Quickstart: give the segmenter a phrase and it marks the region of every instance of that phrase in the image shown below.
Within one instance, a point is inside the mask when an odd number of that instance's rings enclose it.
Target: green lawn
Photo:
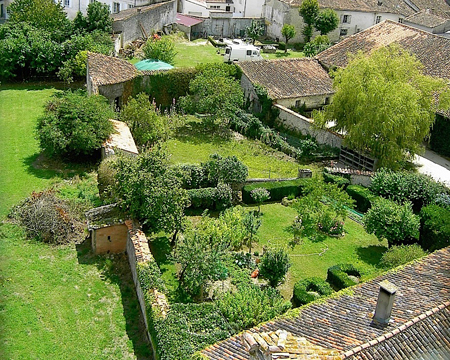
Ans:
[[[113,260],[91,255],[89,242],[76,246],[56,247],[25,239],[19,227],[6,223],[1,223],[0,231],[0,359],[146,359],[150,357],[148,344],[142,340],[143,332],[139,325],[139,310],[127,260],[124,256],[115,256]],[[82,165],[72,166],[59,163],[60,168],[56,171],[45,169],[49,162],[40,162],[38,145],[34,137],[34,130],[37,118],[42,112],[42,107],[55,90],[51,88],[32,90],[22,86],[16,86],[12,89],[0,91],[0,209],[0,220],[4,219],[10,207],[28,195],[31,191],[45,188],[64,177],[83,173]]]

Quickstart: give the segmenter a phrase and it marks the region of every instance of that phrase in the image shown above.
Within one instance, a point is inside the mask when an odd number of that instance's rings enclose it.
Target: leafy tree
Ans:
[[[287,45],[289,40],[295,37],[296,33],[295,28],[293,25],[288,24],[284,24],[282,29],[281,31],[282,35],[285,39],[286,46],[285,47],[285,54],[287,51]]]
[[[310,57],[314,57],[314,56],[330,47],[331,45],[330,41],[327,35],[319,35],[314,38],[311,42],[306,43],[303,49],[305,56]]]
[[[137,157],[121,156],[113,165],[116,171],[115,176],[114,192],[120,200],[119,202],[122,208],[130,213],[130,215],[139,220],[153,233],[161,231],[174,232],[174,239],[179,230],[183,229],[184,223],[184,210],[189,201],[186,190],[181,188],[181,182],[176,171],[169,166],[167,154],[157,147],[139,154]]]
[[[363,219],[365,228],[368,233],[373,233],[380,240],[387,239],[389,246],[411,243],[417,241],[413,238],[418,235],[420,223],[419,217],[413,214],[411,203],[408,202],[402,205],[400,205],[390,200],[382,198],[378,198],[372,205],[371,209],[365,214]]]
[[[261,210],[260,208],[262,203],[270,199],[270,194],[268,190],[263,188],[257,188],[253,190],[250,193],[251,198],[258,204],[258,212],[260,215]]]
[[[142,48],[143,52],[143,59],[150,59],[159,60],[169,64],[174,65],[175,58],[176,54],[174,41],[170,37],[166,36],[160,37],[156,35],[147,40],[147,41]]]
[[[81,33],[87,30],[87,20],[85,16],[79,11],[78,11],[73,21],[73,25],[75,32],[77,32]]]
[[[252,43],[254,44],[257,39],[264,34],[264,26],[257,21],[252,20],[251,24],[248,28],[247,26],[245,31],[248,37],[252,39]]]
[[[121,112],[120,117],[122,121],[126,122],[129,127],[138,146],[143,147],[151,146],[159,140],[166,137],[167,133],[163,119],[155,110],[155,105],[150,102],[147,95],[143,93],[141,93],[129,101],[124,107]]]
[[[260,275],[268,280],[270,286],[275,287],[281,283],[288,271],[291,266],[291,263],[288,254],[285,249],[281,248],[276,250],[270,249],[265,251],[265,252],[261,259],[260,266],[259,264]]]
[[[449,106],[450,93],[444,81],[426,76],[421,73],[423,67],[417,59],[396,45],[391,45],[375,51],[369,56],[360,53],[351,61],[345,69],[339,70],[335,73],[334,86],[336,90],[332,104],[326,107],[324,112],[314,112],[314,120],[320,126],[324,126],[328,120],[336,120],[336,125],[333,130],[346,132],[343,144],[358,151],[368,152],[379,160],[379,167],[398,168],[404,159],[409,159],[422,150],[423,139],[428,135],[438,106],[435,101],[436,95],[441,93],[441,105],[444,109]]]
[[[75,92],[68,92],[54,96],[47,104],[44,115],[38,119],[37,134],[41,149],[45,150],[52,155],[59,155],[63,156],[76,157],[84,155],[92,155],[92,153],[100,148],[103,143],[113,131],[112,125],[109,119],[114,118],[114,114],[106,98],[99,95],[88,97],[86,93],[81,91]]]
[[[252,247],[252,243],[256,238],[256,234],[258,230],[262,223],[262,222],[253,212],[250,212],[246,213],[243,219],[243,225],[245,230],[249,252],[250,254],[251,252]]]
[[[329,33],[337,28],[339,24],[339,18],[336,12],[332,9],[324,9],[319,12],[315,19],[314,26],[318,32],[319,30],[321,35],[325,35]]]
[[[97,30],[108,33],[108,34],[112,32],[112,18],[111,18],[109,5],[96,1],[90,3],[87,8],[87,13],[86,20],[87,30],[92,32]]]
[[[309,42],[312,36],[313,32],[313,27],[315,23],[316,19],[319,14],[319,5],[318,0],[304,0],[301,5],[299,9],[299,13],[302,17],[305,24],[302,34],[304,35],[305,43]]]
[[[208,179],[210,183],[215,185],[219,183],[232,184],[237,184],[245,182],[248,175],[248,167],[243,163],[235,156],[229,156],[224,158],[217,154],[212,154],[209,161],[202,166],[208,174]]]

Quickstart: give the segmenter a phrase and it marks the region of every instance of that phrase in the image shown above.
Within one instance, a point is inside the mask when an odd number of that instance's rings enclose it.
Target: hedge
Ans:
[[[242,194],[242,199],[244,203],[249,204],[255,203],[251,196],[251,191],[257,188],[263,188],[269,191],[271,201],[281,201],[285,197],[291,196],[291,195],[296,197],[302,195],[304,188],[310,180],[308,179],[296,179],[296,180],[265,182],[250,184],[243,187]]]
[[[322,279],[317,277],[311,277],[299,281],[295,283],[293,291],[293,295],[292,300],[293,305],[297,307],[306,304],[324,296],[327,296],[333,293],[333,289],[331,287],[329,283]],[[318,294],[311,293],[313,292]]]
[[[422,248],[429,251],[437,250],[450,245],[450,210],[441,207],[437,205],[430,205],[423,208],[420,213],[420,235],[419,242]]]
[[[358,284],[354,281],[348,276],[350,275],[360,277],[361,275],[359,271],[351,264],[339,264],[328,268],[327,273],[327,282],[338,290]]]
[[[349,185],[346,189],[347,194],[353,199],[355,200],[356,204],[356,209],[364,214],[367,210],[371,208],[371,203],[376,197],[369,189],[359,185]]]
[[[342,176],[340,176],[332,174],[325,172],[323,172],[323,176],[325,184],[326,183],[331,183],[335,184],[339,187],[345,190],[350,183],[350,180]]]
[[[436,116],[436,120],[434,124],[431,132],[430,141],[430,148],[440,154],[446,156],[450,156],[450,143],[448,140],[450,136],[450,120],[438,114]]]
[[[232,196],[232,192],[231,188],[227,185],[223,184],[218,184],[218,186],[214,188],[210,187],[208,188],[192,189],[188,190],[188,195],[191,203],[190,207],[196,209],[208,209],[212,210],[214,209],[221,210],[231,206]]]

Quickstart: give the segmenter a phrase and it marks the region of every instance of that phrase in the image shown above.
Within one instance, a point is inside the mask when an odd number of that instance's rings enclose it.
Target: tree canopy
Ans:
[[[253,20],[250,26],[246,27],[246,34],[249,38],[253,39],[252,40],[253,45],[257,39],[264,34],[264,26],[258,22]]]
[[[304,0],[301,5],[299,9],[299,13],[302,17],[305,24],[302,33],[305,39],[305,42],[309,42],[312,36],[313,32],[313,28],[316,19],[319,14],[319,5],[318,0]]]
[[[336,91],[331,104],[327,106],[323,112],[315,112],[313,116],[316,124],[323,127],[329,120],[334,120],[336,124],[333,130],[346,132],[344,144],[357,151],[368,152],[379,160],[379,167],[398,168],[402,160],[411,158],[422,150],[422,142],[428,134],[435,118],[435,112],[440,105],[448,109],[450,96],[449,89],[444,80],[437,79],[423,75],[421,63],[412,55],[397,45],[392,45],[375,51],[369,56],[359,52],[351,61],[345,69],[339,69],[334,75],[334,87]],[[440,104],[435,100],[439,93]]]
[[[282,34],[285,39],[286,46],[285,47],[285,54],[287,51],[287,47],[288,41],[294,37],[295,37],[296,33],[294,25],[284,24],[282,29],[281,32]]]
[[[143,58],[146,59],[160,60],[169,64],[174,65],[175,58],[176,54],[174,41],[170,37],[166,36],[159,37],[158,35],[154,35],[153,37],[149,38],[145,44],[142,48],[143,52]]]
[[[320,33],[321,35],[325,35],[334,30],[338,27],[339,23],[339,18],[336,12],[332,9],[323,9],[325,10],[321,10],[315,19],[314,26]]]

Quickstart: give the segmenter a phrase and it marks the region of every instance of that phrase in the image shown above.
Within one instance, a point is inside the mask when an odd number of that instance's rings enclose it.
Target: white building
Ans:
[[[146,0],[61,0],[61,4],[63,5],[69,19],[74,19],[78,11],[86,15],[88,5],[93,2],[97,1],[108,5],[110,9],[111,13],[118,13],[119,11],[129,9],[137,6],[146,5],[150,3],[154,3],[156,1]]]
[[[178,12],[188,15],[202,17],[208,17],[212,14],[221,13],[227,13],[232,17],[242,17],[261,18],[262,14],[262,10],[265,0],[180,0],[178,4]]]

